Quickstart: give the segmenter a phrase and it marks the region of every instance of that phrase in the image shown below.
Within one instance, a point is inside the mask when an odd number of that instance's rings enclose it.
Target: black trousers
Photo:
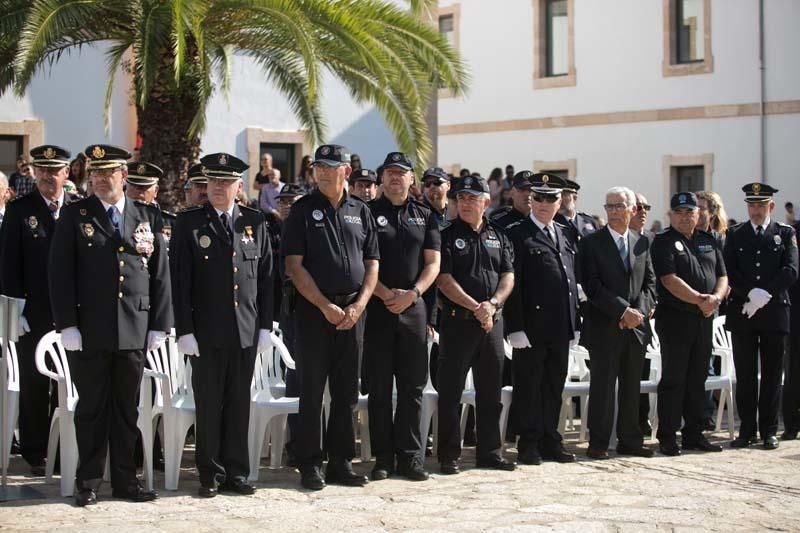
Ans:
[[[373,299],[369,305],[364,336],[364,379],[369,398],[368,406],[371,448],[377,459],[391,461],[396,454],[399,461],[408,461],[414,457],[421,457],[420,419],[422,400],[422,392],[427,381],[426,309],[421,299],[399,315],[389,311],[380,300]],[[393,420],[392,411],[393,381],[397,389],[397,402]]]
[[[554,452],[560,449],[562,438],[557,429],[562,402],[562,395],[568,368],[569,340],[561,341],[539,342],[535,341],[531,348],[515,349],[512,360],[514,384],[512,405],[517,405],[514,413],[516,417],[515,429],[519,435],[518,449],[521,454],[530,449],[537,449],[542,453]]]
[[[250,407],[250,386],[253,375],[257,347],[239,348],[216,348],[200,345],[200,356],[192,360],[192,385],[195,392],[196,418],[195,430],[196,440],[196,462],[201,484],[208,487],[214,487],[225,480],[244,479],[249,475],[248,434]]]
[[[709,358],[712,349],[713,317],[707,318],[698,314],[660,306],[656,314],[656,331],[661,342],[662,374],[658,388],[658,408],[659,424],[657,437],[661,443],[674,443],[683,418],[682,442],[686,444],[696,442],[701,438],[705,419],[705,382],[708,374]]]
[[[797,324],[798,328],[793,328],[790,333],[787,345],[784,372],[783,401],[782,407],[784,428],[787,430],[792,430],[796,431],[800,430],[800,330],[800,324]]]
[[[492,330],[487,334],[476,320],[447,317],[441,317],[438,381],[438,422],[438,457],[440,461],[459,459],[461,452],[460,421],[460,404],[467,373],[472,367],[476,396],[477,458],[500,457],[502,444],[499,426],[499,419],[502,407],[501,403],[502,373],[504,355],[502,318],[495,322]]]
[[[638,447],[644,442],[638,421],[641,371],[646,347],[641,345],[633,332],[626,330],[612,341],[601,347],[590,348],[591,372],[589,409],[588,407],[588,427],[590,431],[590,448],[604,450],[608,448],[614,419],[615,399],[618,406],[616,430],[618,441],[625,446]],[[618,379],[618,397],[614,397]]]
[[[299,295],[297,299],[295,322],[296,329],[295,348],[297,354],[296,363],[300,387],[299,425],[297,437],[294,442],[296,456],[299,466],[321,465],[323,458],[320,442],[320,424],[324,389],[327,380],[331,397],[326,446],[330,462],[350,461],[355,455],[355,437],[352,417],[358,398],[359,356],[359,346],[363,339],[364,320],[363,315],[351,330],[336,330],[336,326],[327,321],[321,311]]]
[[[54,383],[52,389],[50,379],[39,372],[36,367],[35,360],[35,350],[39,341],[49,330],[44,331],[40,330],[30,332],[21,337],[16,344],[19,367],[20,393],[18,426],[19,424],[21,454],[28,464],[35,466],[42,465],[46,457],[51,417],[53,410],[58,405],[57,388]]]
[[[782,371],[785,336],[774,332],[731,331],[733,354],[737,377],[736,394],[736,403],[741,423],[739,435],[745,437],[755,436],[758,429],[762,439],[777,434],[780,391],[780,384]],[[758,382],[759,361],[761,374],[760,386]]]
[[[75,425],[79,456],[79,464],[76,475],[77,488],[98,488],[101,484],[105,466],[106,455],[110,450],[110,470],[112,487],[123,490],[136,481],[135,450],[138,433],[137,423],[139,390],[143,372],[145,356],[143,350],[107,351],[83,351],[67,352],[71,375],[79,396],[75,414]]]

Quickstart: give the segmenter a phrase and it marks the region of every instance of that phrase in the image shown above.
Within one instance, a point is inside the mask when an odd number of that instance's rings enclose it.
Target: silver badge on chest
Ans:
[[[324,217],[324,215],[322,211],[317,209],[312,212],[312,218],[317,221],[321,221]]]
[[[455,247],[460,250],[461,250],[465,249],[466,245],[466,242],[462,239],[460,238],[455,240]]]

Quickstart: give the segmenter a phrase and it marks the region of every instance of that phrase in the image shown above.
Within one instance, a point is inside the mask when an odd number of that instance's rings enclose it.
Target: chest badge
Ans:
[[[27,220],[28,224],[31,229],[36,229],[38,226],[38,220],[36,216],[30,216]]]
[[[781,236],[779,235],[775,235],[773,238],[775,244],[777,245],[781,245],[782,241]]]
[[[87,210],[85,209],[80,209],[79,211],[81,216],[86,216],[87,214]]]
[[[466,244],[464,240],[460,238],[455,240],[455,247],[460,250],[463,250],[466,246]]]
[[[384,227],[388,224],[388,219],[384,216],[382,215],[377,217],[376,221],[379,226]]]
[[[242,243],[245,244],[249,244],[254,242],[253,234],[253,230],[252,226],[245,226],[243,235],[242,236]]]
[[[168,244],[171,237],[172,229],[170,226],[164,226],[162,229],[162,235],[164,239],[167,243]]]
[[[141,222],[135,229],[132,236],[137,253],[143,254],[143,255],[148,257],[154,252],[154,237],[149,222]]]
[[[681,241],[676,241],[674,245],[676,250],[680,252],[684,251],[684,246]]]
[[[205,249],[209,247],[211,243],[211,239],[208,235],[204,235],[199,238],[199,244],[201,248]]]
[[[324,217],[324,215],[322,211],[317,209],[312,212],[312,218],[317,221],[321,221]]]
[[[82,228],[84,233],[87,238],[92,238],[94,234],[95,230],[93,224],[89,223],[85,223],[87,224],[83,224]]]

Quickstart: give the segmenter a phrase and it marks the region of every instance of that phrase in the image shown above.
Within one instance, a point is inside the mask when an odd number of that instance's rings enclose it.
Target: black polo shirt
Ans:
[[[448,221],[447,216],[447,205],[441,214],[436,209],[435,210],[428,200],[427,197],[423,197],[423,205],[429,209],[433,218],[436,222],[440,230],[444,228]]]
[[[674,274],[694,289],[702,294],[712,294],[719,277],[727,275],[722,253],[718,240],[711,234],[697,229],[690,240],[671,226],[664,231],[656,235],[651,246],[652,261],[657,280],[657,290],[658,304],[695,313],[700,313],[698,306],[678,299],[663,285],[660,278],[665,275]]]
[[[281,241],[283,257],[294,255],[303,256],[303,266],[310,274],[320,290],[327,295],[349,294],[359,290],[363,282],[365,273],[364,260],[378,260],[380,256],[374,220],[366,203],[346,193],[337,207],[332,206],[330,202],[318,189],[295,201],[285,222]]]
[[[387,197],[383,196],[369,203],[369,207],[376,222],[381,261],[379,280],[389,288],[410,289],[415,283],[424,267],[424,257],[423,250],[439,251],[441,247],[441,239],[438,225],[429,208],[418,202],[410,199],[400,206],[394,206]]]
[[[465,292],[478,302],[489,300],[496,292],[501,274],[514,271],[512,244],[501,229],[484,217],[482,226],[478,232],[458,217],[441,232],[441,263],[440,274],[451,274]]]

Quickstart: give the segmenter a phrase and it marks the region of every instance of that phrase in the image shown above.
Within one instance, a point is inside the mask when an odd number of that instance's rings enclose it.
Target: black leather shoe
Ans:
[[[516,464],[499,457],[490,457],[477,459],[476,464],[477,468],[485,468],[506,471],[514,471],[516,468]]]
[[[310,467],[301,467],[301,485],[305,488],[312,490],[322,490],[326,484],[324,479],[318,466],[314,466]]]
[[[218,493],[218,489],[215,487],[205,486],[201,485],[198,490],[198,495],[203,498],[212,498],[216,497]]]
[[[250,484],[244,478],[236,478],[227,480],[219,486],[219,491],[225,493],[233,493],[241,495],[250,495],[254,494],[256,490],[255,486]]]
[[[457,460],[445,460],[440,462],[440,473],[446,475],[452,475],[459,474],[461,471]]]
[[[530,448],[518,453],[517,462],[522,464],[529,465],[542,465],[542,457],[537,449],[533,448]]]
[[[753,444],[757,443],[758,439],[754,436],[748,437],[744,437],[740,435],[740,436],[733,440],[730,444],[730,448],[746,448]]]
[[[574,454],[567,452],[563,447],[555,451],[549,452],[545,452],[541,454],[542,459],[548,461],[552,461],[560,463],[568,463],[575,462],[576,458]]]
[[[692,450],[706,452],[722,452],[722,446],[713,444],[704,438],[700,438],[702,439],[691,441],[682,441],[682,450]]]
[[[622,444],[618,444],[616,450],[617,455],[635,456],[645,458],[650,458],[654,456],[654,451],[648,447],[642,446],[627,446]]]
[[[158,494],[154,491],[147,491],[140,485],[137,483],[122,489],[112,489],[112,497],[121,499],[125,499],[130,501],[139,503],[152,501],[158,498]]]
[[[789,429],[785,430],[781,436],[781,440],[796,440],[798,436],[798,431],[796,430],[787,430]]]
[[[335,484],[347,486],[365,486],[369,481],[367,477],[356,473],[353,470],[349,461],[344,463],[333,466],[329,462],[326,472],[325,479],[328,484]]]
[[[31,474],[36,477],[41,477],[45,476],[46,470],[46,461],[42,461],[42,462],[37,464],[31,465]]]
[[[704,431],[715,431],[716,429],[716,424],[713,419],[708,419],[703,422],[702,429]]]
[[[664,443],[660,443],[659,447],[659,451],[662,455],[669,456],[681,456],[681,450],[678,445],[674,442],[666,442]]]
[[[763,448],[766,450],[773,450],[779,448],[779,441],[775,435],[771,435],[764,438]]]
[[[604,460],[609,459],[609,455],[607,449],[598,449],[589,447],[587,450],[587,457],[598,460]]]
[[[84,507],[89,505],[93,505],[97,504],[96,493],[94,489],[85,488],[87,489],[81,489],[75,496],[75,504],[80,507]]]
[[[424,469],[424,465],[419,458],[415,457],[409,461],[398,462],[397,473],[408,480],[415,481],[424,481],[428,480],[430,476]]]
[[[380,457],[376,459],[376,463],[371,473],[371,479],[376,481],[388,479],[394,470],[394,456],[390,457]]]

